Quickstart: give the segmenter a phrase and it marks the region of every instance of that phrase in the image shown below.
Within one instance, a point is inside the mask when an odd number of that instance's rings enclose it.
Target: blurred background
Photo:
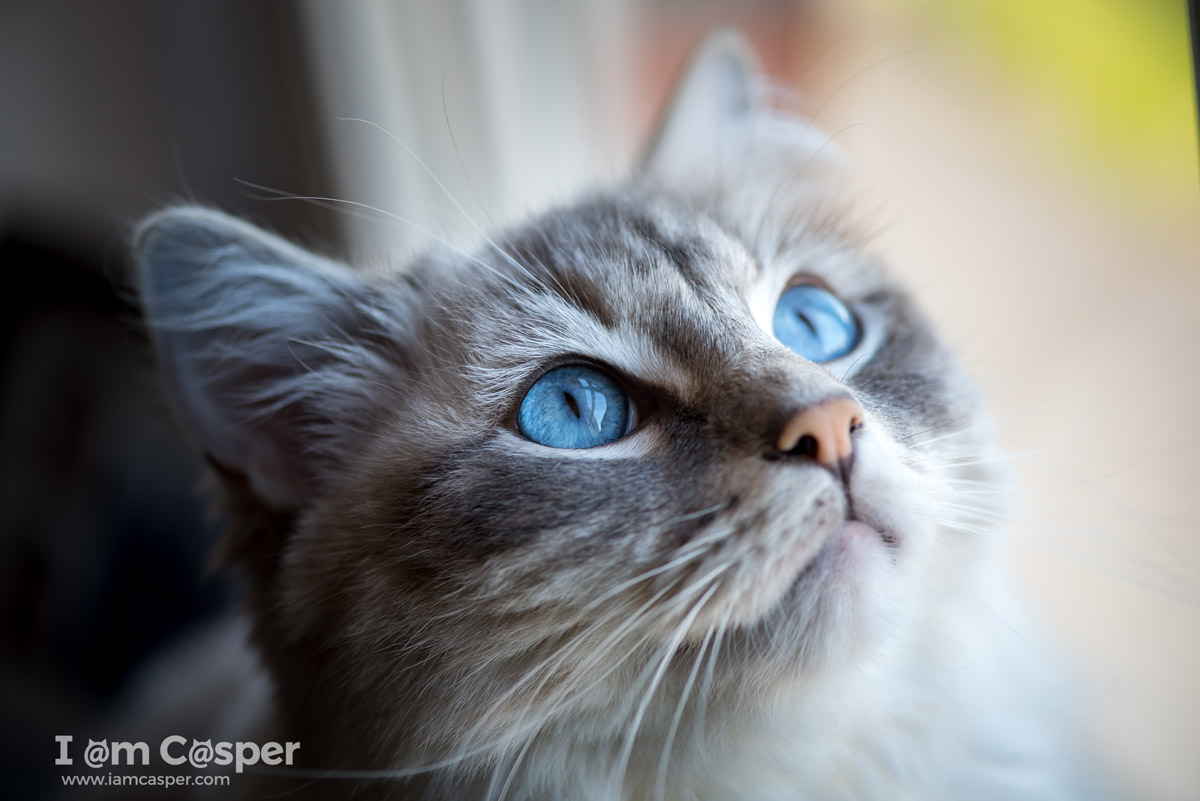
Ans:
[[[104,719],[147,659],[229,604],[234,590],[203,570],[216,526],[197,491],[201,467],[163,407],[127,288],[129,226],[147,212],[172,202],[197,201],[237,213],[327,253],[357,259],[409,254],[434,238],[463,241],[628,170],[690,48],[715,25],[737,26],[753,40],[769,73],[800,92],[802,105],[857,161],[870,184],[862,202],[879,229],[872,247],[896,266],[983,385],[1023,488],[1012,548],[1017,576],[1074,667],[1104,759],[1138,799],[1192,799],[1200,795],[1200,454],[1200,186],[1193,81],[1185,0],[844,0],[591,0],[569,3],[546,0],[359,0],[347,3],[215,0],[50,0],[0,3],[0,329],[0,764],[10,798],[36,797],[52,785],[53,734],[79,732]]]

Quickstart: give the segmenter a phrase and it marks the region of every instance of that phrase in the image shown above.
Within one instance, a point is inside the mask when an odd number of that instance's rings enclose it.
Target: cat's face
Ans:
[[[293,715],[335,754],[362,767],[386,767],[482,747],[513,749],[537,734],[586,720],[572,735],[600,739],[629,730],[632,718],[661,736],[684,698],[745,698],[794,690],[880,652],[913,621],[917,599],[957,564],[959,546],[938,523],[955,517],[955,461],[984,451],[973,393],[913,305],[838,219],[825,168],[809,151],[750,135],[724,154],[741,156],[738,168],[682,176],[668,158],[625,187],[606,191],[466,252],[443,251],[398,270],[362,277],[208,212],[178,211],[153,219],[142,234],[143,290],[178,400],[217,463],[246,480],[241,512],[285,520],[275,540],[243,524],[236,547],[253,564],[254,610],[265,653]],[[830,359],[808,359],[778,335],[777,304],[796,285],[816,287],[851,314],[851,336]],[[565,367],[603,387],[606,405],[596,413],[605,442],[587,447],[559,436],[554,417],[586,397],[542,385]],[[660,151],[679,134],[673,122],[661,136]]]

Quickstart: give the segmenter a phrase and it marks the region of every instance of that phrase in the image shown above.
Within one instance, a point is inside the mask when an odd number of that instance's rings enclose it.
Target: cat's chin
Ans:
[[[851,518],[837,525],[826,537],[818,551],[794,579],[764,622],[790,628],[799,622],[812,636],[839,639],[854,635],[875,612],[876,605],[889,583],[888,576],[895,564],[895,536],[862,520]]]

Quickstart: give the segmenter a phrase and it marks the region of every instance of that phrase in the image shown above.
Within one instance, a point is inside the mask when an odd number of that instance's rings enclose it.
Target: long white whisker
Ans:
[[[705,593],[698,600],[688,614],[681,622],[664,648],[664,656],[659,661],[649,685],[632,719],[618,759],[615,786],[622,787],[635,740],[643,718],[655,692],[673,657],[691,625],[705,604],[719,588],[720,582],[715,580]],[[731,563],[726,563],[725,568],[729,567]]]
[[[712,688],[715,676],[716,663],[729,624],[732,619],[733,607],[729,607],[718,624],[712,646],[708,656],[705,668],[705,673],[698,696],[698,702],[694,720],[695,736],[702,737],[705,730],[708,701]]]
[[[339,121],[356,122],[370,126],[387,136],[406,151],[416,162],[460,213],[465,222],[469,223],[491,248],[519,272],[532,280],[539,286],[545,286],[544,282],[497,244],[462,206],[428,164],[405,142],[386,128],[372,121],[355,117],[338,117]],[[559,285],[559,289],[565,292],[564,288]]]
[[[264,198],[264,200],[294,200],[324,203],[341,204],[371,211],[410,227],[433,240],[453,250],[507,283],[514,289],[523,294],[528,294],[530,290],[505,273],[444,238],[436,235],[412,221],[398,215],[368,204],[341,198],[294,194],[239,179],[240,183],[258,190],[278,194],[278,198]],[[536,282],[540,284],[540,280],[523,269],[515,265]]]
[[[686,705],[687,700],[696,679],[707,648],[710,644],[715,633],[715,627],[710,626],[707,630],[698,649],[691,669],[687,677],[666,736],[656,776],[655,798],[659,801],[665,801],[667,769],[670,755]]]

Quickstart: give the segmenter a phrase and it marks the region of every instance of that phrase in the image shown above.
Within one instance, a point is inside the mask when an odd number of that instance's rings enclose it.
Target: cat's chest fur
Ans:
[[[746,60],[735,43],[720,39],[699,58],[636,177],[464,251],[436,250],[410,264],[366,275],[211,211],[176,208],[150,218],[139,232],[140,291],[170,393],[216,469],[234,522],[222,554],[246,573],[251,640],[276,691],[263,719],[303,749],[285,789],[316,798],[645,799],[1082,798],[1058,722],[1053,678],[1042,655],[1012,631],[1026,625],[1004,587],[994,545],[1001,509],[978,501],[1003,495],[985,416],[972,386],[910,298],[869,253],[849,222],[827,140],[758,104]]]

